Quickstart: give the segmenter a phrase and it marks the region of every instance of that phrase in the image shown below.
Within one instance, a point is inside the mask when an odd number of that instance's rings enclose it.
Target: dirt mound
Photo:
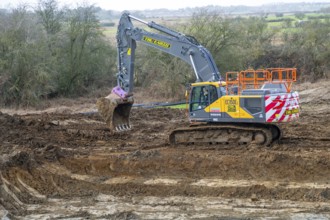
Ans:
[[[330,81],[326,80],[328,81],[323,81],[315,83],[312,83],[308,82],[296,85],[295,87],[299,92],[300,102],[304,104],[318,104],[327,103],[327,105],[330,101],[330,96],[328,95],[330,91]]]
[[[169,145],[168,136],[172,129],[189,125],[184,110],[161,108],[151,109],[133,108],[131,116],[132,131],[124,133],[110,134],[109,129],[98,114],[92,113],[81,114],[49,113],[21,115],[0,114],[0,214],[15,218],[61,218],[65,217],[81,219],[90,218],[136,219],[211,218],[231,218],[276,216],[300,218],[296,213],[305,213],[313,217],[327,216],[329,212],[330,198],[330,138],[330,109],[322,105],[318,112],[315,107],[304,105],[300,121],[282,125],[284,136],[282,142],[274,144],[271,148],[239,145],[181,145],[174,147]]]

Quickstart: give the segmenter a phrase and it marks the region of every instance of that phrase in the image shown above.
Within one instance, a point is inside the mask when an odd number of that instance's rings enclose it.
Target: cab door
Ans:
[[[208,109],[205,110],[208,111],[210,115],[210,121],[217,122],[221,121],[221,117],[223,117],[222,113],[221,113],[223,109],[221,105],[222,104],[220,99],[219,99],[222,95],[222,94],[221,90],[218,91],[217,87],[213,86],[210,86],[209,95],[210,93],[210,105]],[[219,89],[222,87],[218,87]]]

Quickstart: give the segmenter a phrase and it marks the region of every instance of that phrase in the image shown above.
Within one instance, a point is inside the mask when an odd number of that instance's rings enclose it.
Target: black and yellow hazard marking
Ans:
[[[166,48],[170,48],[171,46],[172,45],[168,43],[163,41],[152,38],[151,37],[143,36],[143,41],[145,41],[149,43],[154,44],[161,47]]]

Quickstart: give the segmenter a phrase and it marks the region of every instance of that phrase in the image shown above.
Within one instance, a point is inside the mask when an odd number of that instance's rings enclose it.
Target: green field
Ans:
[[[187,104],[180,104],[178,105],[167,106],[170,108],[177,109],[186,109],[187,108]]]
[[[279,29],[283,30],[287,29],[290,31],[294,31],[295,27],[299,26],[299,23],[304,24],[302,23],[310,22],[313,20],[320,20],[324,22],[325,18],[330,18],[330,14],[320,13],[306,13],[302,15],[304,17],[299,17],[299,15],[297,15],[290,13],[286,13],[288,14],[283,14],[283,16],[277,16],[273,14],[267,16],[266,20],[268,23],[268,27],[272,29]]]

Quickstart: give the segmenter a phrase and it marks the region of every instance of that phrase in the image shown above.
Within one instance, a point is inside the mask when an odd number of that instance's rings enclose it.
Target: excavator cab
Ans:
[[[221,96],[225,95],[225,89],[221,84],[220,82],[201,82],[199,83],[193,83],[191,87],[189,105],[189,109],[190,119],[193,121],[198,121],[205,122],[210,121],[210,106],[214,106],[215,105],[220,106],[219,99]],[[211,109],[214,110],[214,108]]]

